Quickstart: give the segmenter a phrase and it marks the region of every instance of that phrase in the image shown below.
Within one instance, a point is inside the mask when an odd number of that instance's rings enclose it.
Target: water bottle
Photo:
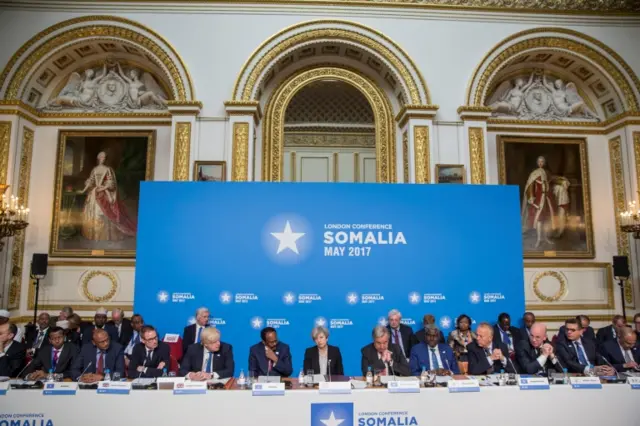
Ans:
[[[569,378],[568,371],[565,367],[563,370],[563,384],[569,384]]]
[[[162,378],[163,377],[168,377],[167,370],[167,368],[163,368]]]
[[[421,384],[425,387],[428,381],[428,374],[425,366],[423,365],[422,364],[422,369],[420,377]]]
[[[54,382],[53,369],[49,369],[46,379],[47,382]]]
[[[244,387],[246,384],[246,379],[243,368],[241,370],[237,379],[237,383],[240,387]]]
[[[591,377],[595,376],[595,372],[594,367],[592,364],[589,364],[587,369],[585,375]]]
[[[304,369],[301,369],[298,376],[298,385],[301,386],[305,385],[305,376],[303,370]]]
[[[372,369],[370,365],[368,368],[368,370],[366,376],[366,383],[367,387],[371,387],[373,384],[373,378]]]
[[[110,382],[111,380],[110,370],[108,369],[105,370],[104,378],[103,380],[107,382]]]
[[[504,369],[501,369],[500,372],[499,381],[499,385],[501,386],[505,386],[507,382],[507,380]]]

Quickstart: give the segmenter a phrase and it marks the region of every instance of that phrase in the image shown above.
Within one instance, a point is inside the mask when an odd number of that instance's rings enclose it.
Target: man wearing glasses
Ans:
[[[156,329],[151,325],[142,326],[141,335],[142,342],[134,346],[130,360],[128,371],[128,377],[133,379],[142,377],[149,378],[160,377],[163,373],[163,369],[168,369],[170,365],[170,347],[165,343],[159,341]]]
[[[570,318],[565,321],[565,325],[566,339],[556,342],[556,352],[563,365],[567,368],[569,373],[576,373],[588,375],[592,374],[600,376],[616,375],[614,369],[606,364],[604,360],[597,351],[595,343],[591,340],[582,338],[583,330],[582,325],[576,318]]]

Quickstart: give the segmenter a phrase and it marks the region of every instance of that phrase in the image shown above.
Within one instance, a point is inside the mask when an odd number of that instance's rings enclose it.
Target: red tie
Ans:
[[[394,329],[394,334],[395,344],[400,345],[400,343],[398,335],[398,330],[396,329]]]
[[[268,371],[270,372],[272,369],[272,361],[270,360],[268,360]]]
[[[104,357],[103,352],[100,352],[97,364],[96,371],[97,374],[103,374],[104,370]]]
[[[59,350],[55,349],[54,351],[52,367],[55,369],[56,366],[59,358]]]

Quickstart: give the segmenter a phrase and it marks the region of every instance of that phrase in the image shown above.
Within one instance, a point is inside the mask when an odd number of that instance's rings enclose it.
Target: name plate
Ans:
[[[479,381],[475,379],[469,379],[459,380],[451,379],[447,384],[450,393],[473,392],[479,392],[480,388]]]
[[[2,395],[6,395],[8,390],[10,386],[10,382],[8,381],[3,381],[5,382],[0,382],[0,396]]]
[[[130,393],[132,386],[132,382],[120,382],[100,381],[98,384],[97,394],[120,394],[127,395]]]
[[[78,387],[78,383],[74,382],[58,382],[54,383],[45,383],[43,395],[75,395],[77,391]]]
[[[599,377],[570,377],[570,383],[573,389],[602,389],[602,385]]]
[[[180,335],[176,334],[172,334],[166,333],[163,340],[166,343],[176,343],[179,341]]]
[[[206,381],[186,381],[182,382],[175,382],[174,387],[173,394],[176,395],[203,394],[206,394],[207,389],[207,385]]]
[[[172,390],[175,388],[175,384],[178,383],[184,383],[186,378],[182,377],[160,377],[156,379],[157,387],[160,390]]]
[[[257,383],[253,384],[252,391],[252,396],[284,396],[285,392],[285,387],[284,383]]]
[[[627,379],[627,383],[631,386],[631,389],[640,389],[640,377],[630,377]]]
[[[549,381],[548,378],[542,377],[518,377],[518,383],[520,390],[546,390],[550,389]]]
[[[319,394],[351,394],[352,390],[351,383],[349,382],[319,382]]]
[[[420,382],[413,380],[415,381],[392,381],[388,383],[387,388],[389,393],[420,393]]]

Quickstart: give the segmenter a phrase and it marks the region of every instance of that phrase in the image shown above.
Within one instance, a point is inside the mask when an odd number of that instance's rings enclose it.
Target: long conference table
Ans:
[[[421,388],[419,393],[389,393],[386,388],[372,388],[353,390],[351,394],[320,394],[318,390],[301,388],[292,379],[293,387],[282,396],[253,396],[251,390],[239,389],[233,382],[221,390],[208,390],[206,394],[174,395],[173,390],[133,390],[127,395],[98,394],[96,390],[78,390],[75,395],[44,395],[42,390],[11,389],[0,397],[0,426],[113,426],[114,422],[127,426],[137,424],[160,426],[169,425],[208,425],[241,426],[271,425],[320,426],[395,426],[458,425],[493,426],[497,424],[526,426],[557,425],[615,425],[640,426],[639,406],[640,390],[633,389],[627,384],[605,384],[602,389],[574,389],[569,385],[553,385],[547,390],[520,390],[518,386],[500,386],[482,387],[479,392],[452,393],[446,388]],[[351,417],[345,414],[345,410],[351,411]]]

